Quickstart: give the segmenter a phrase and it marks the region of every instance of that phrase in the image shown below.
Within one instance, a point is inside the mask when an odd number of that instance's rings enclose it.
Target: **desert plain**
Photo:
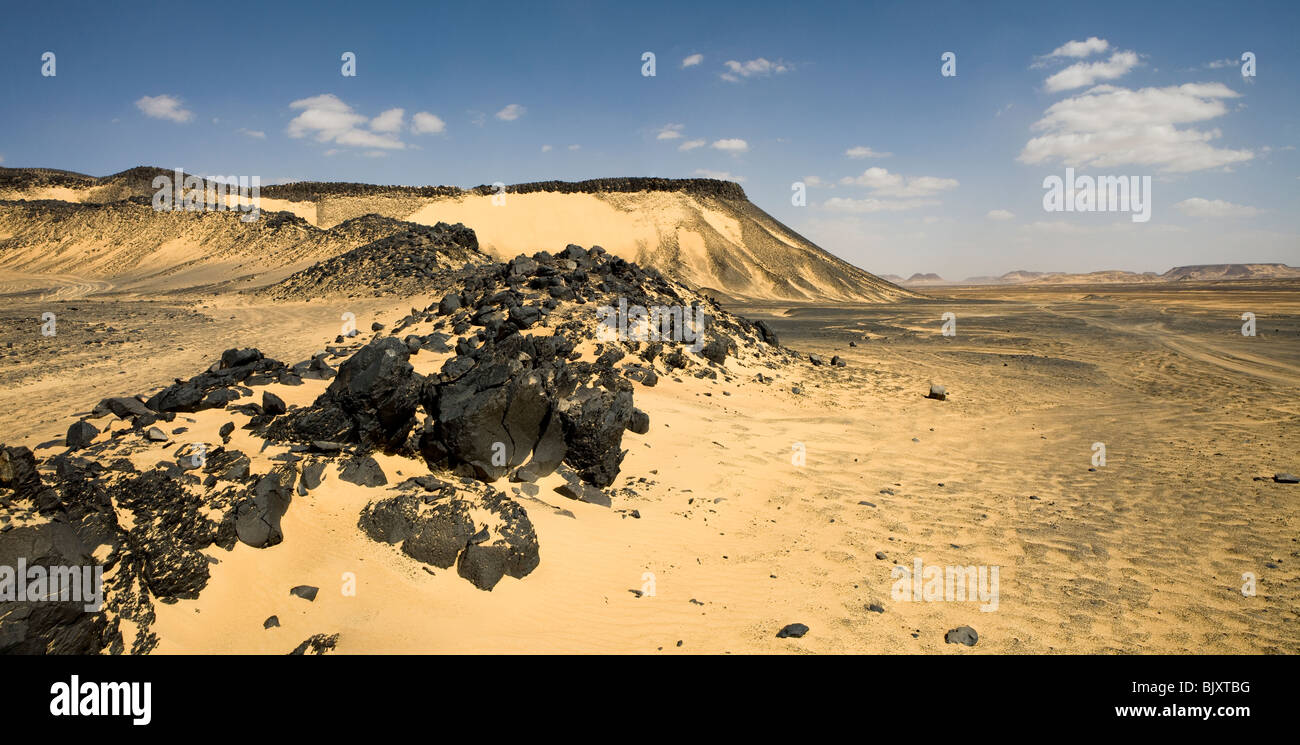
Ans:
[[[1295,653],[1300,651],[1300,486],[1274,482],[1274,473],[1300,470],[1300,280],[1255,282],[955,287],[874,303],[731,299],[727,311],[767,323],[797,358],[771,369],[737,357],[716,379],[661,373],[657,386],[636,386],[635,405],[649,415],[649,432],[623,438],[624,457],[607,507],[560,496],[545,478],[527,494],[506,479],[494,482],[523,506],[536,529],[541,561],[524,579],[506,577],[487,593],[448,570],[432,569],[357,530],[358,512],[374,494],[327,471],[321,486],[295,499],[282,518],[283,542],[265,547],[207,548],[211,576],[199,596],[155,604],[153,653],[286,653],[313,635],[331,635],[339,653],[400,652],[861,653]],[[354,313],[360,342],[385,334],[407,310],[438,302],[437,295],[282,301],[224,290],[122,289],[94,277],[9,271],[0,277],[0,440],[46,457],[62,451],[68,427],[105,397],[153,393],[212,364],[223,349],[252,347],[286,362],[308,358],[339,335],[341,313]],[[892,567],[927,565],[998,567],[996,610],[979,601],[898,600]],[[176,441],[217,441],[224,411],[178,413]],[[298,387],[272,386],[291,407],[310,404],[327,382],[310,380]],[[240,429],[231,440],[265,469],[272,451]],[[376,455],[392,481],[417,474],[408,462]],[[979,632],[974,647],[945,643],[946,632],[965,625]],[[57,315],[57,336],[36,333],[45,312]],[[296,585],[320,588],[311,602],[288,592]],[[799,639],[776,633],[792,622],[809,627]],[[1245,312],[1256,314],[1256,335],[1241,334]],[[946,387],[947,400],[926,398],[931,383]],[[952,335],[942,333],[945,312],[956,317]],[[1255,594],[1242,593],[1246,574],[1256,580]],[[1104,466],[1095,463],[1096,443],[1104,444]],[[809,363],[839,356],[843,366]]]

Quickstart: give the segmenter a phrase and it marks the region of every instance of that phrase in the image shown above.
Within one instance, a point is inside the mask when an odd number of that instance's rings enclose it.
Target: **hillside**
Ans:
[[[104,204],[52,201],[0,202],[0,270],[19,275],[69,275],[125,288],[176,289],[252,277],[261,283],[274,281],[315,262],[417,226],[374,215],[362,216],[323,231],[288,213],[264,213],[258,221],[242,222],[240,212],[194,211],[156,212],[143,197]]]
[[[321,260],[365,243],[342,244],[330,230],[367,215],[426,225],[462,223],[475,231],[483,251],[501,260],[541,250],[557,250],[571,243],[602,246],[614,255],[660,271],[694,288],[729,297],[799,301],[883,302],[918,296],[829,254],[751,203],[739,185],[719,180],[635,178],[517,184],[497,195],[492,187],[410,187],[339,183],[297,183],[262,187],[260,206],[273,228],[258,224],[242,229],[227,214],[193,215],[154,213],[148,209],[152,177],[169,171],[141,167],[103,178],[47,169],[0,169],[0,221],[0,268],[30,271],[94,271],[99,279],[140,272],[146,262],[154,272],[162,246],[191,246],[191,253],[161,262],[165,268],[196,259],[210,265],[221,256],[249,258],[231,269],[241,272],[274,272],[273,281],[304,267],[305,259]],[[32,201],[53,199],[81,205],[83,209],[32,208]],[[87,253],[90,263],[76,260],[74,246]],[[124,206],[122,199],[134,199],[140,208]],[[292,214],[274,217],[272,210]]]

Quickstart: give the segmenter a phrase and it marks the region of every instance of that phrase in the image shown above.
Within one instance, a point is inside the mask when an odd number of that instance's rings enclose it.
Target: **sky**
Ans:
[[[713,177],[737,180],[753,202],[830,252],[875,273],[935,272],[951,280],[1010,271],[1157,271],[1197,263],[1300,262],[1300,2],[1178,2],[1001,3],[997,2],[430,2],[196,3],[115,7],[106,3],[28,3],[6,7],[0,62],[0,166],[58,168],[101,176],[144,164],[211,175],[258,176],[264,184],[302,180],[457,186],[626,176]],[[1047,210],[1045,181],[1070,167],[1078,177],[1150,180],[1149,219],[1134,221],[1136,209],[1087,212]],[[355,55],[355,75],[343,75],[347,51]]]

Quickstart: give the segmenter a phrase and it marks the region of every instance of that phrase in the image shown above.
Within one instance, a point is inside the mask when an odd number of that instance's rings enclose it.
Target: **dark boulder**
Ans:
[[[386,476],[378,462],[371,456],[359,456],[345,462],[339,474],[340,480],[362,486],[371,487],[383,486],[388,483]]]
[[[93,439],[99,434],[99,430],[92,424],[86,421],[82,420],[72,424],[69,429],[65,437],[65,444],[69,449],[74,450],[83,448],[90,444]]]
[[[262,406],[264,413],[274,416],[286,413],[287,409],[285,402],[277,395],[268,391],[263,391]]]
[[[580,387],[570,396],[560,401],[556,409],[564,428],[567,451],[565,459],[586,481],[599,487],[609,486],[617,475],[624,454],[621,447],[623,433],[631,422],[633,410],[631,384],[619,379],[622,384],[613,390],[603,387]]]
[[[291,464],[277,466],[268,474],[262,477],[253,488],[251,497],[240,503],[236,509],[236,532],[240,541],[255,548],[262,548],[279,544],[284,539],[279,522],[291,503],[296,472]]]

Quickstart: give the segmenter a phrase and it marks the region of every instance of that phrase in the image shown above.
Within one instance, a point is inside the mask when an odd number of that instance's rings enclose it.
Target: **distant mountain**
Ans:
[[[956,284],[965,285],[1014,285],[1018,284],[1053,285],[1125,284],[1152,283],[1175,281],[1212,281],[1287,278],[1300,278],[1300,268],[1292,267],[1278,263],[1259,263],[1255,264],[1232,264],[1200,265],[1176,267],[1162,274],[1151,272],[1135,272],[1119,270],[1105,270],[1087,273],[1037,272],[1019,270],[1008,272],[997,277],[983,276],[970,277]],[[905,284],[912,284],[909,279]]]
[[[1294,267],[1279,263],[1253,263],[1251,264],[1230,264],[1196,265],[1175,267],[1159,276],[1165,281],[1257,279],[1288,278],[1300,277],[1300,268]]]
[[[938,275],[933,273],[915,273],[908,278],[900,283],[905,286],[927,286],[951,284]]]

